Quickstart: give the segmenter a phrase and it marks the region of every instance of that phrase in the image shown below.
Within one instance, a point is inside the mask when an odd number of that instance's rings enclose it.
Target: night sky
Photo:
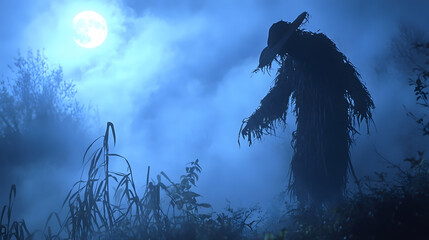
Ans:
[[[196,191],[203,196],[202,201],[211,203],[215,210],[225,208],[228,199],[234,207],[246,207],[258,204],[267,209],[280,206],[288,197],[281,194],[286,188],[292,151],[290,142],[295,126],[293,113],[289,113],[287,126],[278,128],[277,136],[267,136],[249,147],[243,139],[239,148],[237,138],[242,120],[254,111],[271,86],[277,66],[273,65],[271,75],[251,72],[257,67],[260,52],[266,45],[269,27],[278,20],[292,21],[305,10],[310,14],[309,22],[302,26],[309,31],[326,33],[357,68],[375,102],[374,123],[370,127],[370,134],[366,135],[366,126],[362,126],[351,151],[352,162],[359,178],[386,167],[378,153],[393,162],[400,162],[403,158],[416,155],[417,150],[427,150],[428,139],[421,136],[419,126],[406,115],[406,109],[419,113],[408,78],[412,77],[412,68],[401,53],[411,47],[405,36],[417,35],[422,38],[429,35],[429,2],[424,0],[399,1],[395,0],[310,1],[250,0],[245,1],[211,0],[159,1],[155,0],[89,1],[42,0],[36,1],[0,0],[0,74],[5,79],[10,73],[7,67],[20,50],[23,55],[29,50],[43,49],[50,65],[63,67],[64,78],[73,80],[76,84],[78,102],[95,107],[87,136],[73,141],[80,141],[73,156],[55,160],[62,164],[40,158],[19,165],[13,164],[13,159],[2,159],[0,174],[10,174],[10,181],[1,182],[0,204],[4,205],[10,184],[17,183],[19,201],[16,206],[21,217],[34,222],[59,209],[68,190],[79,177],[81,160],[86,147],[92,140],[103,134],[107,120],[115,123],[118,143],[113,151],[127,157],[132,165],[138,188],[143,192],[146,176],[147,166],[151,165],[151,178],[156,180],[156,174],[163,171],[173,179],[178,180],[188,162],[200,159],[203,171]],[[105,18],[109,30],[105,43],[93,49],[82,48],[73,41],[73,16],[85,10],[96,11]]]

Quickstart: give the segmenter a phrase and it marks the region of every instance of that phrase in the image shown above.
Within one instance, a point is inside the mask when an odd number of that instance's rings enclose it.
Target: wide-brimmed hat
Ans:
[[[303,22],[308,16],[308,12],[304,12],[298,16],[292,23],[289,23],[281,21],[273,25],[270,29],[269,35],[268,46],[263,49],[260,56],[259,61],[259,65],[257,69],[261,69],[265,67],[270,65],[275,58],[279,51],[284,45],[290,37]],[[277,32],[273,30],[276,24],[288,25],[287,27],[282,29],[282,32]],[[278,35],[274,42],[269,40],[273,39],[273,34]]]

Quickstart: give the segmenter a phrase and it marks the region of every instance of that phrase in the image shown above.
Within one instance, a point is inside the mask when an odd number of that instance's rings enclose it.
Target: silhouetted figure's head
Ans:
[[[268,46],[262,50],[260,57],[258,69],[262,69],[265,67],[269,67],[276,56],[282,48],[283,48],[287,41],[308,16],[308,12],[304,12],[298,16],[292,23],[283,21],[279,21],[271,26],[269,31],[268,42],[267,41]]]
[[[267,43],[267,46],[271,48],[272,48],[278,43],[281,41],[282,36],[290,31],[292,32],[296,30],[292,28],[292,24],[290,22],[286,22],[282,20],[276,23],[275,23],[270,27],[269,32]]]

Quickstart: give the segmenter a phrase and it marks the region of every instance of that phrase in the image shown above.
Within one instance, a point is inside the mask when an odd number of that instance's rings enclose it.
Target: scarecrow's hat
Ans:
[[[268,65],[270,65],[275,58],[279,51],[284,45],[290,37],[303,22],[308,16],[308,12],[304,12],[298,16],[292,23],[281,21],[276,23],[272,25],[269,31],[268,46],[263,49],[260,56],[258,70]]]

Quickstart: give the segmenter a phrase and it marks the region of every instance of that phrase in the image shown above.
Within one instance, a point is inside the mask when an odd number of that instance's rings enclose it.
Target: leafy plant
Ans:
[[[207,203],[200,203],[197,198],[201,196],[192,190],[199,178],[202,169],[198,159],[188,164],[185,174],[181,176],[179,182],[175,182],[168,177],[166,173],[162,172],[157,177],[157,182],[149,181],[150,166],[148,169],[146,187],[141,198],[136,189],[130,164],[126,157],[110,152],[109,139],[113,139],[113,146],[116,142],[116,136],[113,124],[108,122],[104,136],[99,137],[91,143],[84,154],[83,161],[86,178],[76,182],[68,194],[62,206],[68,210],[67,217],[62,221],[57,213],[52,213],[49,217],[43,232],[45,239],[241,239],[245,237],[245,232],[256,225],[256,221],[251,219],[255,209],[244,209],[234,210],[229,207],[225,213],[201,213],[202,208],[208,209],[212,206]],[[110,162],[116,159],[121,160],[127,165],[127,172],[117,172],[110,169]],[[166,196],[170,200],[166,213],[161,203],[161,196]],[[52,225],[54,219],[58,226],[54,232]],[[166,183],[162,181],[162,177],[166,179]]]
[[[163,172],[161,172],[161,175],[168,180],[171,185],[167,186],[160,181],[160,186],[167,194],[170,199],[170,204],[173,209],[183,210],[187,217],[191,217],[193,214],[197,214],[200,207],[206,208],[210,208],[212,206],[207,203],[198,203],[196,198],[200,196],[200,195],[190,190],[192,186],[196,186],[196,182],[199,178],[198,173],[201,173],[201,169],[198,158],[196,161],[189,163],[190,167],[186,167],[186,174],[181,176],[181,180],[180,183],[175,183]]]
[[[428,87],[429,71],[429,42],[427,43],[414,43],[414,50],[420,53],[426,57],[426,60],[423,66],[419,65],[414,65],[414,71],[416,74],[416,78],[409,78],[409,85],[413,87],[413,90],[416,97],[416,103],[426,109],[429,109],[429,104],[428,99],[429,93],[427,87]],[[426,115],[421,116],[417,117],[414,113],[408,111],[408,116],[412,117],[417,123],[422,127],[423,135],[429,135],[429,122],[425,119]]]

